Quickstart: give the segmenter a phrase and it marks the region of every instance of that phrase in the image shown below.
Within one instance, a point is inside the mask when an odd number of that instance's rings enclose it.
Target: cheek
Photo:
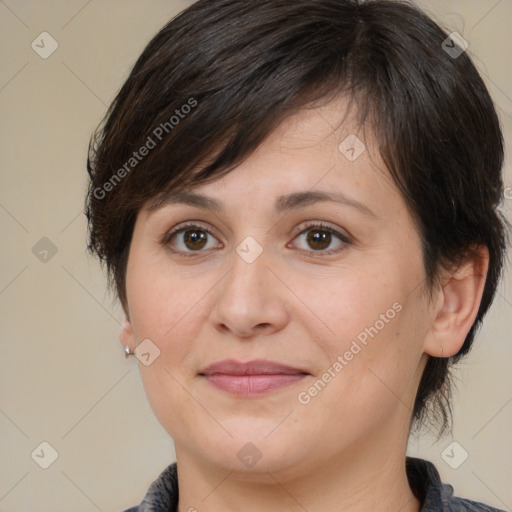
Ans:
[[[322,419],[314,422],[316,434],[328,445],[337,446],[341,425],[347,443],[368,435],[380,428],[392,417],[412,408],[417,382],[417,370],[421,354],[421,345],[415,335],[414,315],[408,300],[403,304],[394,302],[389,309],[383,309],[387,322],[379,318],[376,322],[371,315],[364,324],[354,321],[338,322],[338,335],[326,349],[328,353],[328,362],[324,369],[301,390],[302,394],[298,396],[299,408],[308,417]]]
[[[199,337],[199,331],[206,320],[205,301],[201,301],[207,289],[197,283],[191,286],[191,279],[183,279],[170,272],[168,265],[157,264],[144,265],[134,257],[127,273],[127,287],[131,320],[136,345],[148,337],[157,346],[160,352],[158,357],[149,367],[139,363],[140,373],[148,399],[155,414],[164,427],[175,432],[183,424],[183,420],[178,421],[175,411],[179,410],[182,419],[193,413],[197,405],[186,391],[190,384],[189,379],[197,370],[195,342]]]
[[[386,277],[385,270],[373,267],[373,269],[360,270],[352,268],[342,268],[335,274],[320,280],[301,279],[295,282],[295,289],[299,297],[305,297],[304,302],[296,306],[304,310],[300,316],[303,318],[316,317],[315,321],[309,322],[304,326],[314,327],[320,323],[325,345],[333,355],[344,349],[348,350],[351,341],[358,339],[363,343],[371,336],[390,330],[389,326],[396,323],[403,307],[402,303],[404,294],[396,275]]]
[[[421,276],[421,261],[411,265],[406,271],[391,260],[388,265],[368,267],[362,270],[342,269],[336,278],[326,279],[312,288],[309,281],[302,292],[308,299],[308,308],[319,313],[316,322],[305,322],[304,326],[311,338],[316,340],[324,355],[324,366],[319,376],[325,375],[330,390],[319,402],[325,401],[324,406],[340,401],[364,414],[373,408],[387,405],[386,397],[396,402],[395,393],[401,394],[406,392],[416,371],[422,352],[422,344],[425,333],[424,308],[420,286],[411,293],[412,284]],[[340,408],[330,407],[334,414]]]
[[[161,352],[149,367],[138,362],[141,377],[148,400],[156,417],[169,434],[177,439],[187,439],[187,429],[198,415],[197,404],[187,390],[190,385],[188,378],[193,372],[194,340],[204,320],[199,285],[190,286],[190,280],[187,282],[170,275],[167,269],[157,265],[137,267],[134,259],[132,270],[127,277],[127,285],[131,320],[136,344],[147,338],[152,340]]]
[[[161,343],[165,340],[175,338],[177,332],[190,322],[190,318],[197,314],[201,310],[200,305],[201,296],[199,288],[192,279],[184,279],[172,271],[172,267],[161,257],[154,260],[146,254],[140,254],[134,251],[130,256],[127,272],[127,292],[132,326],[139,339],[150,338]]]
[[[189,449],[193,451],[197,449],[193,442],[191,431],[195,433],[196,425],[201,425],[201,436],[206,440],[213,435],[211,442],[215,445],[215,435],[218,435],[218,426],[209,414],[198,405],[198,401],[194,399],[182,377],[176,370],[169,366],[169,361],[161,357],[150,366],[145,368],[141,366],[141,378],[148,401],[155,416],[163,427],[173,439],[181,444],[189,445]]]

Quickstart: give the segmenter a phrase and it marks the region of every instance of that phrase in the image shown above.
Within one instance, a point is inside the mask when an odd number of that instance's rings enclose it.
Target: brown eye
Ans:
[[[183,226],[172,231],[163,239],[163,244],[169,247],[172,252],[176,253],[180,253],[186,256],[195,254],[192,253],[201,253],[206,252],[207,249],[217,248],[221,245],[213,235],[208,230],[197,225],[192,224]]]
[[[343,234],[331,227],[323,224],[318,224],[314,225],[308,226],[295,238],[300,242],[297,245],[299,249],[312,253],[316,252],[320,255],[326,255],[342,251],[351,243],[347,235]]]

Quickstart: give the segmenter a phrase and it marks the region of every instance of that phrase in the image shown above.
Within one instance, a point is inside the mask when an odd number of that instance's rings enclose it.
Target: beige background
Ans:
[[[117,511],[139,502],[151,481],[175,458],[172,442],[153,416],[140,383],[135,357],[125,361],[118,339],[120,309],[106,292],[105,281],[98,264],[86,256],[85,218],[81,212],[86,179],[85,162],[88,139],[147,41],[170,17],[191,3],[177,0],[52,1],[0,0],[0,93],[1,139],[0,223],[2,238],[0,269],[1,354],[0,359],[0,512]],[[445,481],[454,484],[456,493],[512,511],[512,390],[511,363],[512,291],[507,276],[471,356],[459,368],[460,384],[455,406],[455,434],[437,443],[426,438],[410,442],[410,453],[434,460]],[[512,77],[510,59],[512,16],[512,0],[425,0],[420,3],[446,27],[463,34],[497,104],[509,150],[512,126]],[[42,31],[48,31],[60,46],[48,59],[42,59],[30,46]],[[470,454],[458,469],[452,469],[440,455],[455,440]],[[31,249],[43,237],[49,237],[58,252],[42,263]],[[42,461],[40,442],[46,441],[58,452],[58,459],[45,471],[35,461]],[[512,219],[512,188],[502,209]],[[506,182],[512,187],[512,176],[509,157]]]

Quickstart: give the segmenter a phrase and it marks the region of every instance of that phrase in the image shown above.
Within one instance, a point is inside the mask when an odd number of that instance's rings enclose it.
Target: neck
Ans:
[[[340,512],[365,512],[369,510],[411,512],[420,512],[420,504],[410,489],[405,469],[405,459],[406,445],[399,450],[394,450],[381,442],[373,444],[365,442],[364,447],[352,446],[340,456],[301,469],[293,468],[282,470],[253,472],[249,475],[232,471],[226,471],[194,458],[191,454],[182,453],[177,445],[178,472],[180,495],[178,512],[194,512],[206,509],[213,512],[226,512],[243,510],[247,512],[275,512],[285,510],[301,512]]]

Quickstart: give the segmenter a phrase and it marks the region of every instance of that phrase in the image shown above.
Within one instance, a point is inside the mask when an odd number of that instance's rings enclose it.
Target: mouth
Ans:
[[[199,376],[215,387],[233,395],[242,397],[259,396],[293,384],[301,380],[310,374],[303,369],[264,360],[255,360],[247,362],[241,362],[234,360],[223,360],[207,367],[199,372]]]

